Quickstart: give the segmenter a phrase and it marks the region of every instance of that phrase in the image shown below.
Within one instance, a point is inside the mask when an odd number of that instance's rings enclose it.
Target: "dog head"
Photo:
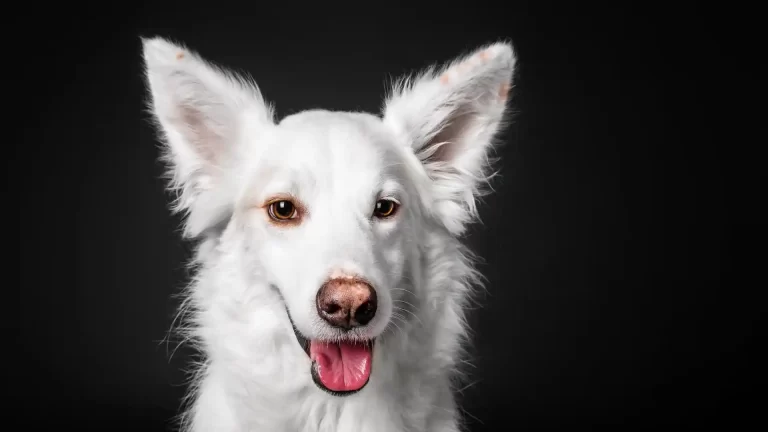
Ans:
[[[319,387],[339,395],[358,391],[368,382],[374,341],[393,325],[399,302],[407,303],[406,294],[414,295],[414,268],[420,260],[420,240],[424,231],[437,230],[454,237],[462,233],[475,214],[475,201],[489,173],[489,150],[502,122],[516,59],[510,44],[490,44],[439,69],[430,69],[415,78],[398,82],[385,104],[383,116],[314,110],[294,114],[277,122],[255,84],[211,64],[186,47],[158,38],[144,40],[144,55],[154,117],[163,136],[172,173],[172,186],[180,193],[176,208],[186,213],[185,234],[191,238],[224,231],[240,240],[218,246],[237,262],[244,277],[257,279],[279,292],[298,339],[312,360],[312,375]]]

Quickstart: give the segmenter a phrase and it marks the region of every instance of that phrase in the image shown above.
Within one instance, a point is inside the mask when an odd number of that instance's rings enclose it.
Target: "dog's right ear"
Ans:
[[[258,131],[274,124],[272,109],[263,99],[257,87],[246,80],[207,62],[196,53],[181,45],[157,38],[142,38],[146,78],[151,95],[150,108],[166,146],[166,156],[171,168],[171,187],[179,193],[176,210],[188,213],[185,234],[194,237],[221,222],[233,205],[233,187],[228,187],[227,175],[235,170],[234,166],[240,153],[247,150],[248,143],[240,140],[244,128]]]

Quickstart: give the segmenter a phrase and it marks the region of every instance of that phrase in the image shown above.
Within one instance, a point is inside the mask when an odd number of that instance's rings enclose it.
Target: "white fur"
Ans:
[[[452,432],[461,430],[461,417],[452,397],[467,333],[463,309],[479,279],[468,250],[460,243],[460,236],[476,215],[475,203],[489,177],[489,152],[507,109],[504,89],[511,85],[516,59],[509,43],[490,44],[439,69],[433,68],[395,86],[380,117],[371,114],[314,110],[291,115],[278,123],[254,83],[212,65],[186,47],[160,38],[144,39],[144,58],[153,114],[164,141],[172,188],[179,193],[175,209],[185,213],[185,235],[196,240],[196,276],[187,293],[182,311],[184,337],[195,343],[204,356],[197,369],[182,427],[189,432],[215,431]],[[379,310],[369,326],[353,335],[376,340],[370,383],[358,393],[347,397],[332,396],[316,388],[310,377],[310,360],[297,343],[286,309],[303,335],[322,340],[340,337],[319,319],[313,306],[316,291],[332,272],[349,271],[369,279],[379,295]],[[298,226],[287,228],[271,224],[261,204],[274,193],[291,193],[307,206],[308,214]],[[394,218],[382,221],[371,216],[377,198],[392,197],[402,204]]]

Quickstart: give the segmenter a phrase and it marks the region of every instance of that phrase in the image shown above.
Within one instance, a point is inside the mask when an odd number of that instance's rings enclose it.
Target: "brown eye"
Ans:
[[[297,214],[296,208],[292,202],[287,200],[281,200],[270,203],[268,209],[269,214],[274,220],[281,221],[286,221],[295,218]]]
[[[378,218],[385,218],[390,217],[395,214],[397,210],[399,205],[395,201],[387,199],[381,199],[376,202],[374,213],[374,216]]]

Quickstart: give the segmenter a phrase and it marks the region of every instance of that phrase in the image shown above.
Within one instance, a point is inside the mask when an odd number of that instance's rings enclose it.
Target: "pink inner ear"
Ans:
[[[188,104],[182,104],[179,108],[180,114],[180,118],[177,122],[178,128],[183,134],[189,143],[193,145],[196,153],[207,162],[213,164],[220,162],[221,154],[225,147],[224,138],[214,131],[211,124],[206,123],[212,120],[206,118],[206,115],[199,109]]]
[[[428,143],[424,145],[423,149],[428,149],[433,146],[440,145],[427,159],[427,161],[448,161],[452,159],[461,152],[463,143],[462,136],[466,131],[470,127],[473,113],[469,112],[464,112],[451,117],[447,125],[442,128]]]

